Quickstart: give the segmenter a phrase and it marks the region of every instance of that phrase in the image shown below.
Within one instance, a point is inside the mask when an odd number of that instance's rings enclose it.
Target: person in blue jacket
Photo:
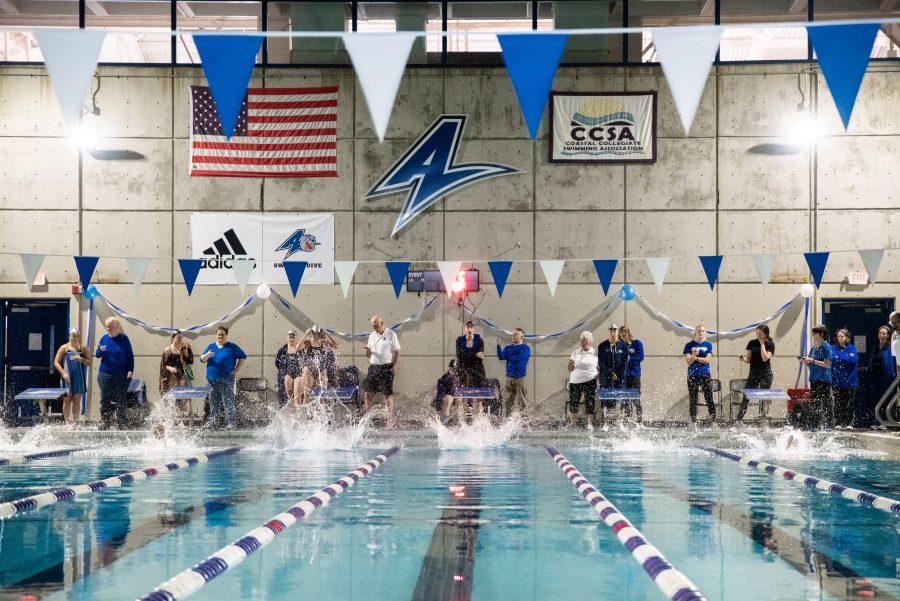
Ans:
[[[508,418],[513,411],[524,412],[526,405],[527,390],[525,382],[527,366],[531,353],[530,347],[524,343],[524,329],[518,328],[512,333],[513,343],[501,349],[501,340],[497,338],[497,354],[499,359],[506,361],[506,380],[507,404],[505,413]]]
[[[623,325],[618,328],[618,333],[619,339],[627,345],[628,359],[626,371],[625,388],[636,389],[640,394],[641,388],[641,364],[645,357],[643,343],[638,339],[634,338],[628,327]],[[632,401],[634,405],[636,416],[636,422],[642,423],[642,407],[640,398]],[[630,404],[626,406],[626,414],[630,416],[631,412]]]
[[[817,429],[823,425],[830,427],[833,422],[833,408],[831,392],[832,382],[832,348],[826,340],[828,333],[827,327],[823,325],[817,325],[811,329],[813,346],[811,347],[807,356],[799,358],[808,368],[811,398],[807,414],[801,421],[807,429]]]
[[[207,363],[206,378],[211,388],[209,398],[210,412],[209,421],[211,428],[218,428],[222,426],[222,413],[224,412],[225,429],[230,430],[234,429],[236,420],[235,396],[234,391],[235,378],[247,358],[245,352],[236,344],[228,341],[229,329],[221,325],[216,332],[216,341],[207,346],[200,358],[200,362]]]
[[[600,343],[597,350],[598,362],[598,389],[624,388],[626,383],[626,375],[628,363],[628,345],[618,338],[618,327],[615,323],[611,323],[608,329],[608,339]],[[615,407],[615,401],[603,400],[600,404],[601,423],[605,421],[604,409]],[[629,402],[623,401],[621,405],[624,411]]]
[[[699,323],[694,330],[694,338],[686,344],[683,350],[683,355],[688,367],[687,380],[689,396],[689,415],[692,423],[696,423],[697,406],[699,393],[702,389],[710,420],[715,421],[716,415],[716,408],[713,399],[710,363],[714,356],[712,343],[706,340],[706,327]]]
[[[851,341],[852,337],[848,329],[839,329],[836,333],[836,346],[832,348],[832,380],[834,425],[838,427],[848,427],[852,424],[853,411],[856,404],[856,395],[859,384],[858,371],[858,353]]]
[[[878,328],[877,335],[877,342],[869,354],[869,398],[857,405],[854,414],[854,426],[861,428],[869,428],[877,424],[875,409],[878,403],[893,381],[897,374],[896,367],[896,360],[891,349],[891,328],[885,324]]]
[[[105,430],[110,427],[113,411],[115,411],[117,427],[123,430],[126,426],[126,402],[128,386],[134,370],[134,356],[130,340],[122,331],[120,320],[115,317],[109,317],[104,321],[107,331],[99,341],[95,356],[101,360],[98,372],[98,383],[101,394],[100,408],[101,418],[101,429]]]

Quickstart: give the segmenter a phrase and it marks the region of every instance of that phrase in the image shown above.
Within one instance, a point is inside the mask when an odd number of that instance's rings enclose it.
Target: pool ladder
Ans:
[[[900,374],[898,374],[882,396],[875,408],[875,416],[878,422],[882,425],[889,428],[900,428],[900,421],[896,418],[898,406],[898,402],[900,402]]]

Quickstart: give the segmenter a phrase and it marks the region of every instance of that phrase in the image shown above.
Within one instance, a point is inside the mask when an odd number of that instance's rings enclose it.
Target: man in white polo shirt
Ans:
[[[380,392],[384,397],[385,407],[388,415],[387,422],[388,427],[393,427],[394,423],[393,400],[393,380],[401,348],[397,335],[391,330],[385,327],[383,319],[378,315],[374,315],[371,319],[373,330],[364,351],[370,362],[367,375],[364,381],[364,400],[363,411],[368,412],[371,408],[375,394]]]

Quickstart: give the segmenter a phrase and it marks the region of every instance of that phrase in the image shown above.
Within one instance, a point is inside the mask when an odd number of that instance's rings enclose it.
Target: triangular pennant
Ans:
[[[293,296],[296,297],[302,278],[307,266],[307,261],[284,261],[283,266],[289,282]]]
[[[75,256],[74,259],[82,288],[82,290],[86,290],[90,284],[95,269],[99,261],[99,257],[91,256]]]
[[[829,255],[829,252],[806,252],[804,255],[817,290],[821,284]]]
[[[504,34],[497,37],[503,56],[504,61],[515,91],[531,138],[536,139],[540,122],[568,36],[564,34]]]
[[[253,271],[256,265],[255,261],[252,259],[235,259],[232,263],[232,269],[242,297],[245,294],[246,286]]]
[[[866,70],[874,43],[881,24],[876,23],[807,27],[809,37],[815,51],[822,72],[846,130],[848,126],[860,86]]]
[[[409,262],[392,261],[384,263],[389,274],[396,298],[399,298],[400,293],[408,271]]]
[[[32,289],[34,281],[45,257],[43,254],[21,254],[20,258],[25,275],[26,285],[30,293]]]
[[[875,283],[877,276],[884,254],[884,249],[873,249],[871,250],[859,250],[858,253],[864,265],[868,275],[870,283]]]
[[[665,27],[652,29],[652,39],[685,132],[689,131],[703,92],[710,70],[718,49],[721,32],[719,28],[688,27]]]
[[[150,258],[130,257],[126,259],[128,271],[131,278],[135,294],[138,294],[141,287],[146,272],[150,263]]]
[[[96,68],[100,51],[105,37],[105,32],[101,30],[75,29],[33,29],[32,33],[37,41],[65,119],[70,128],[77,127],[82,113],[83,102]]]
[[[214,35],[194,35],[193,37],[225,137],[231,139],[244,101],[248,84],[255,64],[256,58],[264,38],[260,36]]]
[[[192,292],[202,266],[203,261],[200,259],[178,259],[178,261],[185,284],[189,296],[191,296]]]
[[[752,255],[751,257],[755,266],[763,286],[766,287],[770,281],[777,255],[773,254],[759,254],[757,255]]]
[[[339,282],[341,286],[343,295],[345,299],[348,297],[349,289],[359,262],[357,261],[334,261],[334,269],[338,276]]]
[[[462,264],[460,261],[438,261],[437,263],[445,288],[446,293],[449,298],[453,293],[453,285],[456,280]]]
[[[551,297],[555,296],[556,288],[565,264],[565,260],[539,260],[549,291]]]
[[[716,281],[717,281],[721,265],[724,257],[720,255],[715,255],[713,256],[699,256],[699,258],[711,290],[714,289]]]
[[[605,296],[607,295],[618,261],[617,259],[602,259],[598,260],[594,260],[593,264],[603,290]]]
[[[666,276],[671,260],[669,257],[657,257],[655,258],[647,258],[645,261],[650,272],[658,292],[660,292]]]
[[[354,67],[361,89],[366,100],[375,131],[379,141],[383,141],[401,79],[413,44],[418,36],[412,33],[395,32],[388,35],[373,33],[348,33],[343,35],[343,41]]]
[[[502,297],[508,277],[510,273],[512,265],[512,261],[489,261],[488,264],[496,287],[498,292],[498,296]]]

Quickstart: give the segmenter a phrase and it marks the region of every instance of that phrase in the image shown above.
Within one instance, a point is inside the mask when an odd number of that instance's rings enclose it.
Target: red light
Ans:
[[[448,488],[451,493],[464,492],[465,490],[465,486],[459,485],[453,485],[448,487]]]
[[[452,285],[452,293],[460,293],[465,291],[466,287],[465,281],[455,281]]]
[[[464,581],[464,576],[463,576],[459,574],[454,574],[453,577],[454,581],[461,582],[459,581]]]

